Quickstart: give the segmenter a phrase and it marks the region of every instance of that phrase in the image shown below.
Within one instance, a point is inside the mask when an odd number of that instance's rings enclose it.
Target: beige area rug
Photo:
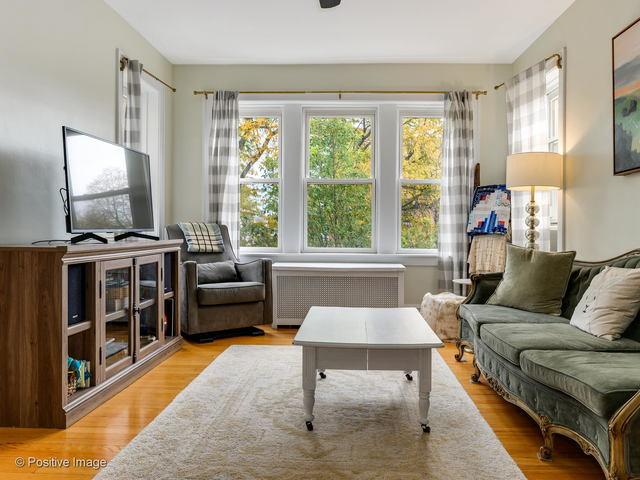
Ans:
[[[521,479],[525,478],[438,353],[434,355],[433,389],[430,413],[431,434],[423,434],[417,416],[417,381],[408,382],[400,372],[327,371],[327,379],[317,381],[314,432],[307,432],[303,418],[301,379],[301,348],[292,346],[234,346],[229,348],[210,365],[97,476],[101,479],[385,479]]]

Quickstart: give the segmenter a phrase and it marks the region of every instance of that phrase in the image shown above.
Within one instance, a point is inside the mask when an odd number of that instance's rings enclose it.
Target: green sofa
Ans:
[[[595,275],[607,265],[628,268],[640,268],[640,250],[635,250],[616,258],[602,262],[587,262],[575,261],[560,316],[531,313],[511,308],[485,304],[501,280],[501,273],[472,276],[471,291],[458,311],[460,330],[456,359],[461,362],[466,352],[473,352],[475,371],[471,381],[478,382],[482,377],[501,397],[525,410],[540,426],[544,442],[538,454],[540,460],[551,460],[554,434],[560,434],[574,439],[586,454],[594,455],[609,480],[640,478],[640,314],[620,339],[611,341],[593,336],[568,324],[573,311]]]

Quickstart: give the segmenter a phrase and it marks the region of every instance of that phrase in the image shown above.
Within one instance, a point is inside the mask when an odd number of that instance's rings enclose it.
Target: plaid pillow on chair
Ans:
[[[225,250],[222,236],[219,225],[215,224],[198,222],[186,222],[178,224],[184,235],[187,245],[187,251],[191,253],[219,253]]]

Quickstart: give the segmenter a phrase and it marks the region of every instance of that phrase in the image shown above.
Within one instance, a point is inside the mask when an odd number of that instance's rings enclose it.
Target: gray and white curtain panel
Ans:
[[[548,140],[547,92],[546,79],[547,70],[545,61],[541,61],[506,82],[506,95],[508,138],[508,154],[527,152],[539,152],[548,151],[549,147]],[[512,242],[517,245],[525,245],[525,220],[526,214],[525,207],[529,200],[530,193],[525,191],[513,191],[512,196]],[[536,191],[536,202],[540,208],[540,212],[536,215],[540,222],[537,228],[540,234],[538,241],[541,250],[550,250],[550,208],[552,191]]]
[[[473,105],[472,94],[467,91],[448,93],[445,99],[444,120],[444,132],[442,156],[442,172],[439,229],[439,286],[442,291],[451,291],[461,294],[461,286],[452,284],[453,279],[466,278],[466,269],[468,245],[468,238],[466,233],[471,197],[473,190],[474,141],[473,120]]]
[[[123,138],[122,138],[124,146],[138,150],[142,150],[141,135],[141,118],[142,114],[141,83],[141,77],[143,65],[137,60],[128,60],[126,68],[126,87],[127,91],[124,115]]]
[[[240,204],[239,161],[238,130],[239,122],[238,91],[216,91],[206,102],[206,108],[211,122],[207,146],[206,163],[207,180],[206,201],[206,222],[221,224],[228,226],[231,242],[236,252],[238,252],[239,240],[239,210]]]

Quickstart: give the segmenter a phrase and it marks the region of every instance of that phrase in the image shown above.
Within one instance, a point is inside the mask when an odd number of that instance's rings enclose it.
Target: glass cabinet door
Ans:
[[[161,305],[160,300],[162,292],[161,283],[161,255],[155,255],[136,258],[136,275],[137,279],[136,290],[136,315],[137,347],[138,353],[136,357],[140,358],[156,349],[160,345],[162,333],[161,327]]]
[[[164,253],[163,270],[163,281],[164,287],[163,300],[163,342],[167,343],[179,336],[179,330],[177,309],[178,299],[179,256],[178,252],[168,252]]]
[[[135,344],[133,334],[134,328],[132,311],[133,297],[133,263],[131,259],[104,262],[102,274],[103,302],[102,343],[102,357],[107,378],[133,363]]]

